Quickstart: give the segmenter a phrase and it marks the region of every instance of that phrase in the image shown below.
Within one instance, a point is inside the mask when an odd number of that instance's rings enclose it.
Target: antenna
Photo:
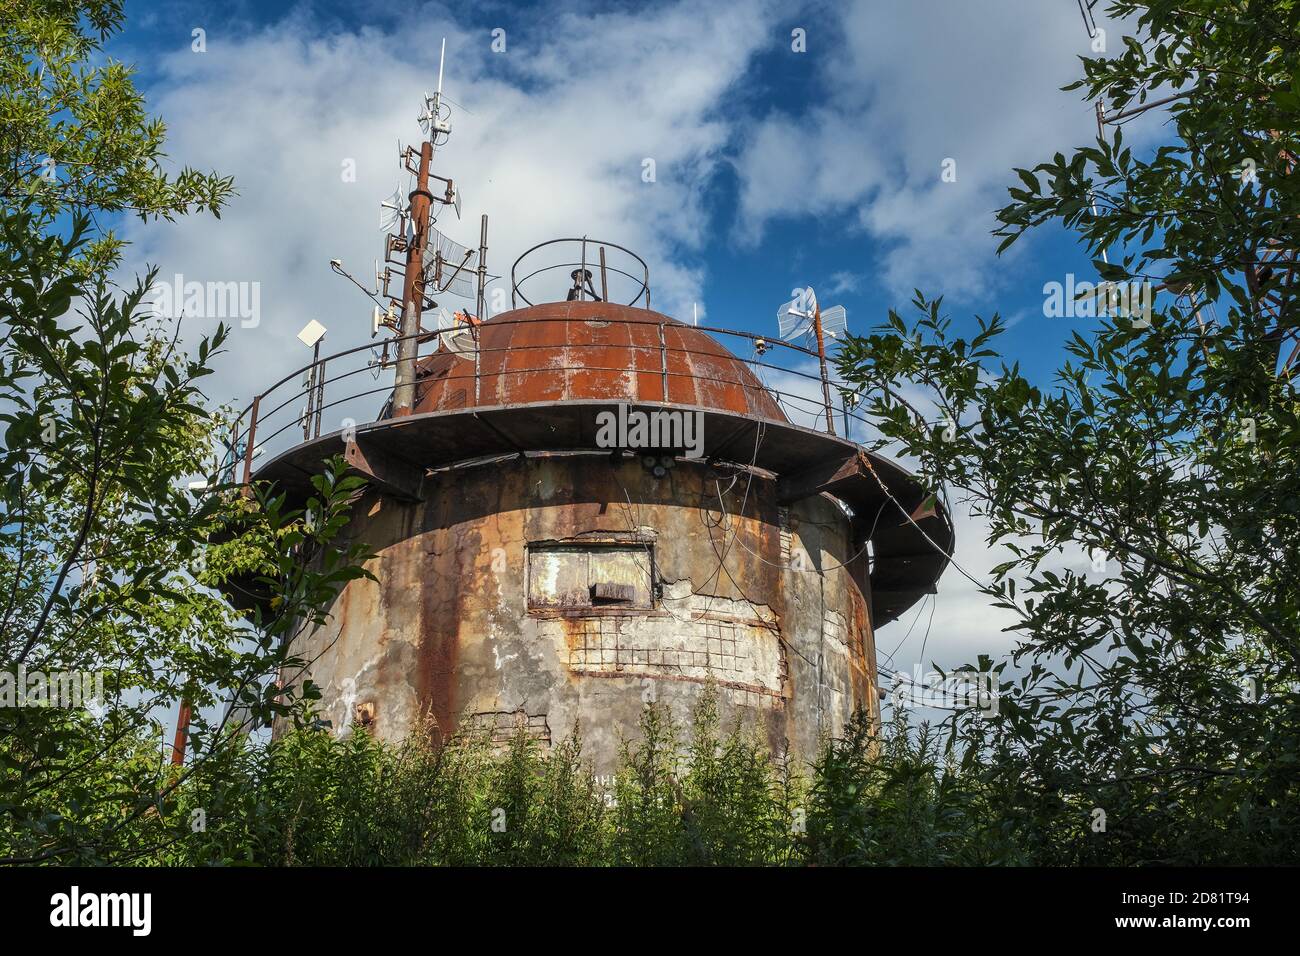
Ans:
[[[1097,30],[1096,23],[1093,11],[1099,0],[1078,0],[1078,4],[1089,38],[1095,38],[1097,34]]]
[[[802,347],[808,348],[810,337],[814,339],[818,356],[823,389],[825,414],[828,430],[831,435],[835,434],[824,340],[828,336],[833,339],[847,332],[847,310],[838,304],[823,311],[818,304],[814,289],[810,286],[794,290],[794,298],[780,307],[777,312],[779,334],[782,339],[793,344],[801,344],[796,340],[803,340]]]
[[[443,82],[443,76],[445,59],[446,41],[445,36],[441,42],[440,59],[437,90],[436,96],[439,100],[441,98]]]
[[[822,311],[821,316],[822,329],[826,336],[835,339],[847,332],[847,311],[842,305],[836,305]]]
[[[409,205],[402,200],[400,187],[397,187],[392,194],[380,203],[380,230],[386,232],[392,232],[405,216]]]

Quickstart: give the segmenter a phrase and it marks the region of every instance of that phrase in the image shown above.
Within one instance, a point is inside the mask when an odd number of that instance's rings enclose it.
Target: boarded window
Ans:
[[[615,607],[652,608],[652,550],[646,545],[547,545],[529,547],[528,603],[530,608],[558,608]]]

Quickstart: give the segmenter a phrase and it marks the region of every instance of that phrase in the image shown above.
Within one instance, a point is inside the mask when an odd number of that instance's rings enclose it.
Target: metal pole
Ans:
[[[584,237],[581,244],[581,267],[578,282],[578,286],[579,294],[578,301],[584,301],[585,297],[586,269],[586,238]]]
[[[237,473],[238,455],[239,420],[236,418],[232,426],[232,435],[229,448],[230,461],[229,466],[229,480],[233,482]],[[224,483],[226,476],[226,470],[223,466],[218,479]]]
[[[603,301],[608,302],[609,300],[607,285],[606,256],[604,246],[600,246],[599,250],[601,285],[601,295]]]
[[[488,227],[488,216],[484,213],[481,217],[476,318],[481,326],[484,319],[485,304],[486,262]],[[481,338],[479,325],[472,325],[471,330],[475,346],[474,360],[475,364],[475,405],[480,404],[481,392]]]
[[[302,423],[304,441],[310,440],[315,416],[315,403],[317,388],[317,372],[319,360],[320,339],[313,346],[313,359],[308,378],[308,384],[306,392],[307,404]]]
[[[317,374],[318,378],[317,385],[316,410],[314,429],[314,437],[318,438],[320,436],[324,402],[324,393],[326,360],[322,360],[319,364]]]
[[[424,277],[423,256],[428,236],[430,208],[433,198],[428,188],[429,174],[433,151],[432,143],[426,141],[421,146],[416,188],[409,194],[410,208],[414,232],[408,245],[403,287],[403,305],[399,331],[398,353],[394,394],[394,417],[404,417],[411,414],[414,403],[418,338],[424,293]]]
[[[177,725],[174,738],[173,749],[170,762],[174,766],[179,766],[183,764],[186,750],[189,723],[191,718],[192,707],[189,701],[182,699],[179,710]]]
[[[250,411],[250,421],[244,456],[243,485],[243,493],[246,498],[251,496],[250,485],[251,481],[252,461],[255,444],[257,422],[261,396],[259,395],[254,398]]]
[[[481,217],[481,231],[479,253],[478,282],[476,316],[481,322],[484,318],[486,271],[486,263],[488,224],[488,216],[484,213]]]
[[[666,350],[666,341],[664,327],[662,322],[658,324],[661,354],[662,382],[663,402],[667,403],[669,400],[668,377]]]
[[[824,339],[819,305],[814,308],[814,322],[825,405],[826,420],[829,434],[835,435],[829,381],[827,370]]]

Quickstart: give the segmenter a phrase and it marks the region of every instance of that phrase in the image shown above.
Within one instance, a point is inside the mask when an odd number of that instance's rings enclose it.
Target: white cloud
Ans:
[[[997,284],[991,281],[993,210],[1004,204],[1013,166],[1031,166],[1054,153],[1091,140],[1095,121],[1077,94],[1058,91],[1079,74],[1077,55],[1087,51],[1087,38],[1076,10],[1065,4],[1027,4],[1013,0],[887,4],[858,0],[842,9],[843,42],[820,54],[812,44],[808,56],[822,56],[821,75],[830,93],[821,107],[799,114],[773,113],[752,129],[737,165],[742,178],[740,238],[754,242],[774,217],[850,212],[860,227],[885,246],[880,277],[892,291],[907,293],[917,286],[978,294]],[[955,161],[956,181],[942,181],[945,160]]]
[[[559,236],[595,235],[633,248],[649,261],[656,308],[690,317],[692,301],[702,300],[703,184],[712,174],[733,132],[721,103],[767,38],[765,0],[740,0],[709,11],[681,1],[646,12],[553,15],[509,36],[506,54],[492,53],[488,30],[468,32],[431,7],[407,21],[421,24],[417,38],[372,29],[322,35],[306,13],[248,34],[220,36],[209,30],[207,54],[183,52],[165,58],[149,102],[169,123],[168,151],[175,160],[234,175],[240,194],[218,220],[194,216],[175,224],[129,224],[130,272],[155,262],[165,278],[181,272],[187,280],[260,282],[262,321],[256,329],[235,328],[212,398],[245,397],[309,359],[293,335],[312,317],[329,327],[327,352],[365,343],[369,335],[369,305],[360,292],[329,271],[328,260],[338,258],[367,285],[376,258],[383,258],[377,203],[408,178],[397,166],[397,142],[417,142],[420,94],[436,84],[438,40],[445,34],[450,65],[444,89],[459,105],[450,143],[438,151],[434,171],[455,178],[466,199],[461,223],[448,211],[439,222],[453,239],[477,246],[480,213],[490,214],[489,270],[506,274],[515,256],[531,244]],[[655,161],[656,182],[643,182],[643,160]],[[216,323],[192,321],[191,340]],[[356,182],[343,181],[346,161],[355,161]]]

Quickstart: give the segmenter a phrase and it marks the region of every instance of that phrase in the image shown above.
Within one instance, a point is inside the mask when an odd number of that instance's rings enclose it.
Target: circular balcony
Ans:
[[[699,458],[769,473],[778,481],[778,499],[793,501],[816,494],[831,495],[851,514],[859,540],[870,547],[873,624],[878,627],[895,619],[935,587],[955,540],[949,516],[928,489],[902,467],[846,438],[867,425],[851,408],[827,406],[817,354],[796,345],[746,332],[688,325],[644,308],[577,297],[504,313],[482,323],[413,336],[426,351],[418,360],[414,414],[391,418],[392,373],[396,353],[391,340],[377,359],[368,345],[325,356],[279,381],[253,399],[232,427],[224,468],[228,481],[272,480],[293,499],[311,494],[310,480],[332,456],[343,456],[358,471],[394,494],[416,497],[428,471],[504,456],[597,452],[598,414],[620,404],[648,412],[668,410],[700,416]]]

